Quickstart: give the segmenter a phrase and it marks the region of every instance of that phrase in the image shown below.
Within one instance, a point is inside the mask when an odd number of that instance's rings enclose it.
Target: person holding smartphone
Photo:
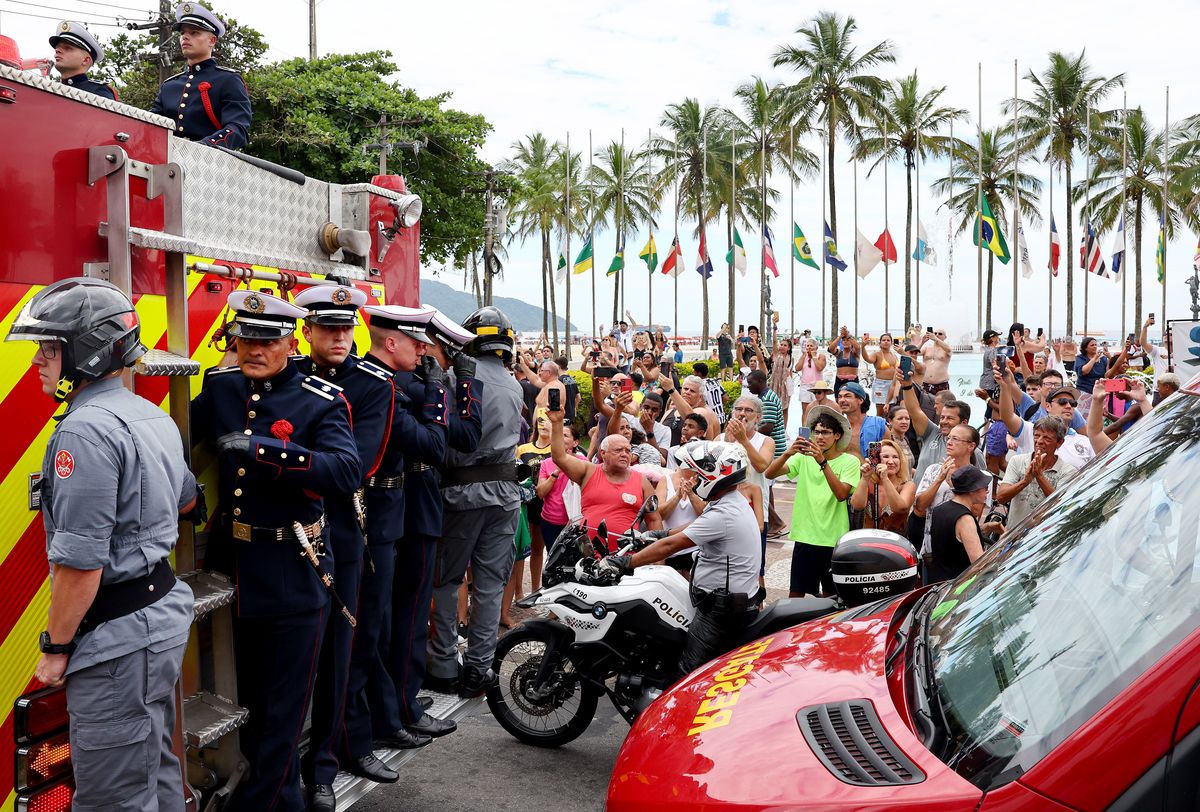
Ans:
[[[863,511],[863,527],[883,529],[905,536],[908,516],[915,500],[916,484],[912,480],[908,459],[903,447],[895,440],[890,438],[871,443],[867,460],[860,465],[860,483],[851,496],[850,505],[854,510]]]

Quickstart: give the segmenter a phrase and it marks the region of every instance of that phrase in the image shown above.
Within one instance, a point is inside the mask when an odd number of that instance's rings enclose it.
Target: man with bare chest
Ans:
[[[925,366],[924,376],[921,386],[929,395],[935,395],[940,392],[949,389],[949,365],[953,350],[946,340],[946,333],[942,328],[924,335],[920,350]]]

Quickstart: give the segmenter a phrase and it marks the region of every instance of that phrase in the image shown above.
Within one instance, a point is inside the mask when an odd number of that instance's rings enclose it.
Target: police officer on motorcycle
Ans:
[[[183,809],[180,765],[170,746],[175,722],[175,691],[193,613],[193,596],[187,585],[175,578],[169,558],[177,540],[180,511],[190,511],[196,502],[196,481],[187,467],[179,432],[166,412],[125,388],[118,373],[144,355],[137,315],[128,297],[109,282],[83,278],[62,280],[43,289],[19,312],[6,339],[35,341],[38,346],[33,359],[44,394],[68,405],[50,437],[43,463],[40,496],[52,582],[47,627],[41,634],[37,679],[49,686],[66,685],[76,809]]]
[[[658,562],[694,544],[699,550],[691,579],[691,597],[696,610],[679,663],[679,674],[686,674],[734,646],[740,633],[757,617],[756,600],[761,552],[759,527],[749,502],[736,489],[745,480],[748,462],[744,450],[733,444],[711,441],[696,441],[681,447],[676,454],[678,465],[695,471],[698,477],[694,492],[708,503],[703,513],[685,528],[661,538],[634,553],[607,556],[595,566],[595,579],[614,582],[638,566]]]

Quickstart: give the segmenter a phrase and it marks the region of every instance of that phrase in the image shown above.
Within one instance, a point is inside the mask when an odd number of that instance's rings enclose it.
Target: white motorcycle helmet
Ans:
[[[712,501],[745,480],[747,473],[748,459],[741,446],[723,442],[694,440],[679,448],[674,457],[679,467],[694,471],[699,476],[693,492],[705,501]]]

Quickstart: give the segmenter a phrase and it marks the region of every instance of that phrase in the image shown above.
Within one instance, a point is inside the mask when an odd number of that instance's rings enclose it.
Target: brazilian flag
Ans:
[[[617,251],[613,258],[605,275],[612,276],[624,269],[624,258],[623,254],[625,249],[625,237],[621,236]]]
[[[793,222],[793,255],[796,260],[815,269],[820,270],[812,255],[811,248],[805,236],[799,226]]]
[[[987,196],[983,194],[981,214],[977,222],[977,228],[972,231],[972,238],[975,245],[979,246],[982,238],[982,245],[993,253],[1002,263],[1007,264],[1011,257],[1002,230],[998,225],[988,202]]]

